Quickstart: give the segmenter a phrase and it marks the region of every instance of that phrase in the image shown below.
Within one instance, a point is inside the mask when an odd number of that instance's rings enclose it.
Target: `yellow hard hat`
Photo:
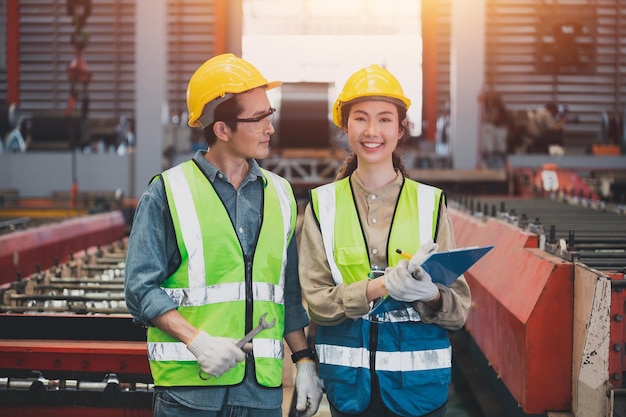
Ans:
[[[206,61],[196,70],[189,81],[186,93],[186,98],[189,117],[188,123],[190,127],[207,126],[213,122],[213,111],[205,115],[207,119],[200,123],[199,118],[203,115],[203,111],[206,105],[214,100],[218,100],[212,111],[220,101],[226,100],[231,95],[245,92],[258,87],[263,87],[267,90],[280,86],[283,82],[277,81],[269,82],[251,63],[230,53],[226,53],[214,57]]]
[[[395,103],[404,105],[407,111],[411,103],[410,99],[406,97],[398,80],[387,69],[375,64],[369,66],[361,69],[350,76],[346,82],[333,107],[333,121],[338,127],[342,128],[342,118],[341,114],[342,106],[347,103],[356,99],[367,97],[373,97],[386,98]]]

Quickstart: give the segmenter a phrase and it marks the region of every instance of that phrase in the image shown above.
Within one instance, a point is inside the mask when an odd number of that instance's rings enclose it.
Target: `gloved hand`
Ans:
[[[239,362],[245,359],[245,353],[235,345],[236,341],[235,339],[211,336],[202,330],[189,344],[187,348],[196,358],[202,370],[211,376],[218,377],[234,367]]]
[[[438,244],[434,243],[432,239],[427,240],[429,241],[424,242],[418,251],[413,256],[409,261],[408,270],[411,274],[415,274],[416,269],[424,262],[428,255],[438,250]]]
[[[297,396],[296,401],[296,409],[299,413],[299,417],[310,417],[317,413],[322,397],[322,383],[318,376],[315,362],[307,360],[302,360],[296,363],[296,376],[295,387]]]
[[[408,302],[419,301],[429,302],[435,299],[439,291],[438,287],[434,284],[430,275],[419,266],[417,266],[412,275],[408,269],[411,261],[401,260],[396,267],[386,269],[384,284],[390,296],[396,300]]]

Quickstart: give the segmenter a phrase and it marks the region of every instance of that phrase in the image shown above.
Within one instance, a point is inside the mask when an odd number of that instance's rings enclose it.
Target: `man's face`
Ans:
[[[229,144],[232,152],[244,158],[264,159],[269,153],[270,137],[275,131],[272,122],[272,118],[274,110],[271,108],[270,103],[264,88],[257,88],[248,92],[242,94],[237,98],[243,110],[237,117],[237,127],[236,131],[230,131],[230,137]]]

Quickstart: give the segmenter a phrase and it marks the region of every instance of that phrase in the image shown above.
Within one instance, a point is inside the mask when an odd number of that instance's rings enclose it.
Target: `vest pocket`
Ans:
[[[362,246],[342,246],[337,248],[337,263],[340,265],[363,265],[369,263]]]
[[[337,377],[333,379],[324,380],[326,394],[329,402],[341,412],[349,414],[355,414],[363,412],[369,403],[371,394],[370,382],[370,377],[366,370],[361,369],[357,375],[356,369],[352,369],[354,376],[351,381],[338,380],[339,375],[334,375]],[[335,369],[335,374],[343,374],[345,369]],[[321,371],[319,376],[322,377]]]
[[[446,401],[448,397],[448,387],[449,383],[443,378],[432,373],[422,373],[416,372],[406,373],[402,372],[402,386],[398,387],[394,382],[393,375],[379,375],[379,379],[381,387],[381,394],[385,405],[395,413],[401,415],[424,415],[442,406]]]
[[[363,411],[369,402],[370,392],[370,379],[369,356],[368,351],[364,349],[364,336],[362,326],[370,324],[360,319],[354,321],[349,319],[335,326],[318,326],[316,341],[318,353],[320,360],[319,376],[324,382],[329,402],[345,413],[358,413]]]

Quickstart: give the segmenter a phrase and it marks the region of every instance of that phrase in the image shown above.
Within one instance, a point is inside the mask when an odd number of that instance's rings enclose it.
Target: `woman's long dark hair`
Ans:
[[[337,170],[335,180],[339,180],[350,176],[356,169],[358,164],[358,160],[354,152],[350,152],[346,157],[341,165]],[[398,110],[399,122],[399,126],[403,133],[402,139],[408,137],[408,133],[407,129],[403,123],[407,116],[407,112],[404,106],[395,104]],[[394,169],[400,172],[403,176],[408,177],[407,172],[400,158],[397,153],[398,149],[397,146],[392,155],[392,161]],[[341,118],[344,132],[347,128],[347,126],[350,109],[353,103],[345,103],[341,109]]]

